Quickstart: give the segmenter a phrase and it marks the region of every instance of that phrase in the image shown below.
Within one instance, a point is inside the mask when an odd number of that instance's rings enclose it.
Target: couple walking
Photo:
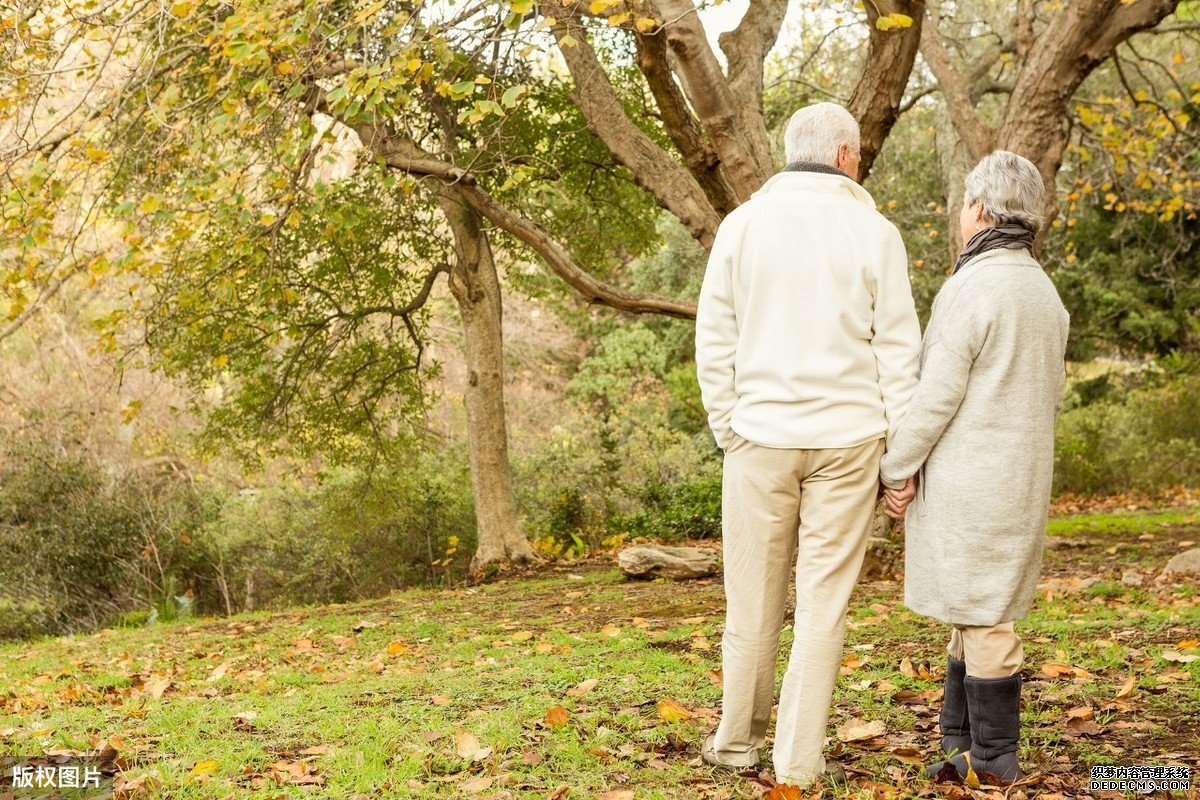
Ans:
[[[786,130],[787,167],[727,217],[717,232],[699,300],[696,329],[696,361],[703,400],[716,441],[724,451],[723,536],[727,614],[722,646],[724,691],[721,724],[704,744],[704,760],[715,765],[750,767],[758,763],[773,705],[776,661],[792,564],[796,570],[794,638],[779,701],[772,760],[777,781],[800,785],[844,772],[821,757],[832,693],[839,669],[848,602],[862,563],[875,502],[883,490],[890,516],[906,519],[905,605],[951,625],[940,733],[946,758],[965,776],[967,764],[1007,781],[1016,780],[1022,644],[1012,625],[1030,609],[1040,568],[1053,465],[1053,428],[1063,389],[1068,314],[1031,251],[1045,208],[1043,179],[1031,162],[1010,152],[992,152],[967,177],[961,223],[965,247],[935,301],[922,341],[911,292],[902,236],[858,183],[859,133],[854,117],[838,105],[822,103],[797,110]]]

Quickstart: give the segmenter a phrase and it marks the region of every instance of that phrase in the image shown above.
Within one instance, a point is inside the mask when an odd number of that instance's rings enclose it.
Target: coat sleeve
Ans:
[[[876,360],[879,384],[889,431],[889,439],[894,436],[917,385],[921,341],[920,328],[911,291],[906,250],[898,230],[892,226],[885,247],[885,253],[875,280],[871,346]]]
[[[719,228],[710,254],[697,305],[695,349],[695,358],[703,405],[708,415],[709,424],[718,446],[724,449],[728,447],[733,437],[730,421],[738,399],[734,381],[738,328],[734,307],[732,274],[733,254],[728,243],[728,226]]]
[[[952,302],[937,329],[938,339],[930,344],[926,349],[919,382],[881,462],[880,472],[883,485],[898,489],[921,468],[960,406],[967,391],[971,369],[987,335],[987,313],[977,302]]]

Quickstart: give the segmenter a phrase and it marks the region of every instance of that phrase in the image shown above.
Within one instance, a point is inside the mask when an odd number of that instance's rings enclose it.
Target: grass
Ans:
[[[118,630],[0,647],[0,755],[19,759],[63,752],[93,752],[107,743],[117,749],[118,784],[149,776],[129,797],[194,798],[328,798],[423,797],[671,799],[757,797],[765,787],[755,774],[715,773],[700,762],[697,746],[718,719],[722,599],[719,582],[629,583],[606,562],[555,566],[532,578],[440,591],[406,591],[368,602]],[[1195,511],[1086,516],[1052,522],[1041,601],[1019,629],[1026,640],[1026,685],[1022,760],[1040,776],[1022,791],[1032,795],[1083,795],[1088,765],[1192,763],[1200,731],[1200,655],[1200,597],[1194,584],[1159,582],[1156,573],[1185,542],[1200,540],[1200,514]],[[831,721],[829,754],[849,768],[851,785],[833,794],[852,797],[998,794],[928,783],[919,773],[935,742],[945,629],[902,608],[899,581],[862,583],[850,611],[845,660]],[[884,721],[885,735],[843,743],[836,731],[851,719]]]

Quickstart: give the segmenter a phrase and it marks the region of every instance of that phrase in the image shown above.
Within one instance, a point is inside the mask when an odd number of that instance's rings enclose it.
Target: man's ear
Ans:
[[[842,143],[839,147],[835,159],[835,167],[844,171],[844,168],[847,164],[851,154],[851,151],[848,143]]]

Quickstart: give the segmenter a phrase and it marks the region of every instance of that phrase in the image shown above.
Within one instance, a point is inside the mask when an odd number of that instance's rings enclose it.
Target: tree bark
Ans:
[[[865,180],[888,135],[898,118],[901,103],[919,48],[923,23],[925,0],[882,0],[866,5],[868,23],[871,29],[865,66],[847,108],[859,122],[861,138],[860,181]],[[875,23],[881,14],[904,13],[913,19],[913,25],[906,29],[879,30]]]
[[[464,328],[468,383],[465,394],[467,418],[469,460],[477,523],[477,545],[470,570],[477,575],[489,567],[507,563],[527,563],[537,560],[519,519],[513,494],[504,402],[502,303],[499,281],[489,243],[479,215],[448,189],[440,203],[453,235],[456,258],[449,275],[449,286],[459,308]]]

